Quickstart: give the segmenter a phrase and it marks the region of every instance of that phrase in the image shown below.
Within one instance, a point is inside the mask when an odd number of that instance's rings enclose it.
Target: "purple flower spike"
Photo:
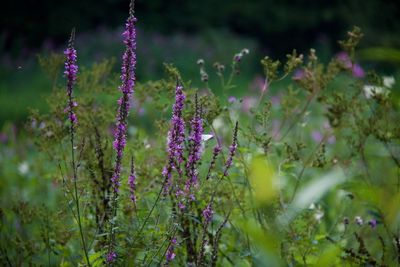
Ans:
[[[212,209],[211,204],[208,204],[206,208],[202,211],[202,214],[207,224],[211,222],[214,212]]]
[[[170,187],[172,183],[172,170],[176,169],[181,176],[181,172],[180,165],[183,161],[183,153],[185,137],[185,124],[184,120],[182,116],[182,112],[184,105],[185,97],[182,85],[178,83],[176,87],[175,94],[175,103],[173,107],[172,117],[171,122],[171,127],[168,133],[167,151],[168,153],[168,164],[164,168],[162,174],[164,178],[164,194],[168,193]]]
[[[234,130],[233,141],[229,149],[229,153],[228,158],[225,164],[225,168],[224,170],[223,177],[225,177],[228,175],[228,171],[232,164],[233,160],[233,158],[235,155],[237,147],[237,140],[238,126],[238,122],[236,122],[235,128]]]
[[[119,88],[122,93],[121,97],[118,101],[118,113],[116,119],[116,126],[114,132],[114,138],[113,147],[116,152],[116,156],[114,173],[111,179],[114,191],[116,194],[119,190],[121,170],[122,169],[121,162],[122,164],[123,151],[126,145],[127,125],[127,117],[129,113],[131,98],[134,91],[135,81],[136,55],[136,33],[135,24],[137,20],[133,14],[133,10],[131,7],[130,15],[125,25],[125,31],[123,32],[124,42],[126,49],[123,55],[122,59],[121,76],[120,76],[122,84]]]
[[[73,30],[69,41],[68,48],[64,52],[66,57],[64,74],[67,79],[67,85],[68,105],[64,112],[68,113],[68,118],[71,123],[71,129],[77,122],[77,118],[73,110],[73,108],[77,106],[77,103],[73,101],[73,88],[76,82],[78,67],[76,62],[77,60],[77,53],[74,47],[75,30]]]
[[[136,188],[136,177],[134,167],[133,158],[132,156],[131,163],[131,170],[129,178],[128,177],[128,182],[130,194],[130,198],[132,202],[133,203],[135,204],[137,199],[136,196],[135,192]]]
[[[202,142],[203,128],[203,124],[201,116],[201,110],[198,104],[198,98],[196,93],[195,100],[195,114],[191,122],[191,133],[189,137],[189,155],[188,160],[186,166],[187,173],[189,178],[189,188],[198,184],[197,178],[198,174],[197,167],[199,161],[200,161],[202,153]]]

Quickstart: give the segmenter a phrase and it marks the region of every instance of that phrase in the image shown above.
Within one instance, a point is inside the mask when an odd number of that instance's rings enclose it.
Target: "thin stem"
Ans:
[[[298,190],[304,173],[306,169],[308,164],[310,163],[314,156],[316,152],[325,141],[326,137],[326,135],[318,144],[314,151],[310,155],[306,161],[304,163],[296,182],[294,190],[290,199],[290,203],[292,203],[296,195]]]
[[[86,261],[89,267],[91,266],[86,246],[86,243],[84,238],[82,225],[81,221],[80,208],[78,192],[77,183],[77,170],[75,161],[74,144],[74,125],[71,121],[70,129],[70,133],[71,153],[72,160],[73,178],[74,192],[75,198],[75,202],[77,214],[76,214],[79,231],[83,248],[85,256]],[[70,116],[72,113],[72,97],[71,95],[69,96],[70,100]]]
[[[155,201],[153,205],[145,219],[142,225],[137,233],[134,238],[133,243],[135,242],[142,232],[150,217],[155,208],[159,201],[164,188],[164,186],[167,180],[165,178],[164,181],[162,185]]]

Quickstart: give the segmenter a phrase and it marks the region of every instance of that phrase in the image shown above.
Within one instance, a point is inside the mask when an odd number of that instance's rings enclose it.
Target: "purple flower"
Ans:
[[[321,132],[317,131],[313,131],[311,135],[312,135],[312,138],[315,142],[319,143],[323,140],[323,136]]]
[[[231,96],[228,98],[228,102],[231,103],[233,103],[237,101],[237,98],[235,96]]]
[[[135,204],[136,202],[136,197],[135,193],[136,187],[136,177],[134,167],[133,158],[132,156],[131,163],[131,170],[130,175],[128,179],[129,190],[130,192],[130,197],[131,201]]]
[[[164,167],[162,174],[164,178],[164,194],[168,193],[170,187],[172,182],[171,180],[172,176],[171,174],[173,169],[176,169],[181,176],[181,172],[180,165],[183,161],[183,153],[185,137],[185,123],[182,116],[182,111],[184,106],[185,96],[183,92],[183,87],[178,83],[176,87],[175,94],[175,103],[173,107],[173,110],[171,122],[171,127],[168,133],[168,140],[167,144],[168,160],[167,166]]]
[[[329,136],[329,137],[327,141],[329,144],[334,144],[336,141],[336,137],[333,135]]]
[[[178,208],[181,210],[183,210],[187,207],[181,202],[178,203]]]
[[[121,76],[120,76],[122,84],[119,88],[122,93],[121,97],[118,101],[118,111],[116,119],[116,126],[114,132],[114,138],[113,147],[116,152],[115,166],[113,175],[111,179],[114,191],[114,192],[118,192],[120,183],[120,179],[122,164],[123,151],[126,145],[127,123],[127,117],[129,112],[132,95],[134,91],[135,81],[136,55],[136,33],[135,24],[137,20],[134,16],[132,9],[125,25],[125,31],[123,32],[124,42],[126,49],[123,55],[122,59]]]
[[[342,64],[344,68],[348,69],[352,68],[352,63],[351,59],[347,53],[343,51],[341,51],[336,55],[336,59]]]
[[[336,56],[336,59],[342,64],[343,68],[348,69],[346,70],[351,70],[353,77],[360,78],[366,77],[365,76],[365,72],[359,64],[355,63],[353,63],[350,57],[347,53],[342,51],[343,52],[339,52]]]
[[[370,220],[369,220],[368,224],[370,225],[372,229],[375,229],[377,225],[377,223],[376,219],[372,219]]]
[[[352,72],[353,76],[357,78],[361,78],[365,77],[365,72],[360,65],[356,63],[357,64],[354,64],[352,68]]]
[[[203,124],[201,116],[201,110],[198,104],[198,99],[196,93],[195,102],[195,114],[191,122],[191,133],[189,137],[189,153],[188,160],[186,165],[186,169],[189,180],[187,186],[189,191],[192,186],[196,186],[198,183],[197,178],[198,174],[197,165],[201,158],[202,152],[202,142],[203,128]]]
[[[234,129],[233,140],[231,145],[229,149],[229,153],[228,158],[225,164],[225,168],[224,170],[223,177],[225,177],[228,175],[228,171],[232,164],[233,160],[233,158],[235,155],[237,147],[237,139],[238,127],[238,123],[237,121]]]
[[[177,242],[176,238],[172,238],[166,253],[166,264],[167,264],[173,260],[175,258],[176,254],[174,252],[175,246],[177,243]]]
[[[298,81],[302,80],[306,77],[306,73],[305,73],[304,69],[297,69],[294,73],[294,75],[292,77],[293,80]]]
[[[206,208],[202,211],[202,214],[207,224],[210,222],[213,216],[214,212],[212,209],[211,204],[208,204]]]
[[[64,52],[66,57],[64,74],[67,79],[67,87],[68,103],[67,107],[64,111],[68,114],[68,118],[71,123],[71,130],[73,130],[73,126],[77,123],[77,118],[72,108],[77,106],[77,103],[73,101],[73,88],[76,82],[78,67],[76,63],[77,59],[77,53],[73,46],[75,35],[75,31],[73,30],[70,38],[68,48]]]
[[[235,53],[233,60],[237,62],[240,62],[243,55],[240,53],[236,54]]]
[[[114,263],[117,257],[117,256],[116,252],[112,251],[108,253],[106,257],[106,262],[109,264]]]

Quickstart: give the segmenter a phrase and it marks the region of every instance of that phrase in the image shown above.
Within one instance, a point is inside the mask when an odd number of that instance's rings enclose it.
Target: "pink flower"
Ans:
[[[352,68],[352,72],[353,76],[357,78],[361,78],[365,77],[365,72],[360,65],[356,63],[357,64],[354,64]]]
[[[231,103],[233,103],[237,101],[237,98],[235,96],[231,96],[228,98],[228,102]]]
[[[343,51],[341,52],[339,52],[336,56],[337,60],[342,63],[344,68],[348,69],[352,68],[352,64],[351,59],[347,53]]]
[[[359,64],[355,63],[353,63],[350,57],[347,53],[342,51],[343,52],[339,52],[336,56],[337,60],[342,64],[345,69],[351,70],[353,77],[360,78],[366,77],[365,76],[365,72]]]
[[[313,131],[311,134],[312,138],[315,142],[319,143],[323,140],[323,136],[321,132],[317,131]]]

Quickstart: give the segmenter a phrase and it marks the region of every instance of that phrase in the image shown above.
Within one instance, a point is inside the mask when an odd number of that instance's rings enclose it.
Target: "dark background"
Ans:
[[[205,0],[199,1],[177,0],[136,0],[136,12],[139,19],[139,27],[151,31],[156,31],[161,33],[182,32],[193,34],[209,29],[227,29],[235,33],[257,39],[263,48],[276,53],[286,52],[294,47],[301,49],[309,46],[310,42],[322,39],[330,45],[342,36],[344,32],[354,25],[360,26],[366,35],[363,45],[400,47],[400,1],[386,0],[354,0],[350,1],[338,0],[321,1],[309,0],[253,0],[249,1],[237,0]],[[65,41],[66,35],[72,27],[77,27],[78,32],[89,32],[100,27],[114,28],[121,25],[127,14],[127,8],[129,4],[127,0],[105,0],[101,1],[83,0],[56,1],[51,0],[28,0],[24,1],[3,1],[0,10],[1,40],[2,50],[17,54],[23,49],[37,49],[42,46],[44,42],[51,42],[56,45]]]

